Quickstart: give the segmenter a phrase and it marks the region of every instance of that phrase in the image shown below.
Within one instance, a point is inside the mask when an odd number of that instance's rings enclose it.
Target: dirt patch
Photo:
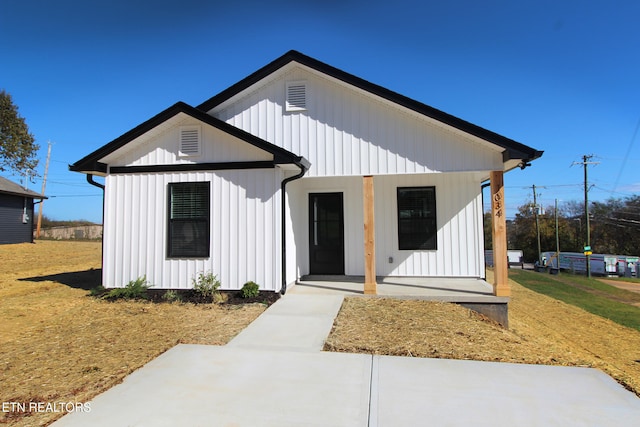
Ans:
[[[640,294],[640,284],[637,282],[629,282],[625,281],[611,280],[601,279],[600,281],[611,286],[613,286],[619,289],[625,290]],[[640,307],[640,301],[635,302],[627,302],[630,304],[637,307]]]
[[[0,328],[0,402],[86,402],[96,395],[118,383],[127,375],[178,343],[223,345],[263,312],[267,305],[260,303],[246,304],[231,298],[229,305],[137,302],[109,302],[89,297],[87,290],[99,284],[101,246],[99,242],[67,242],[39,241],[35,244],[0,245]],[[16,411],[0,413],[0,423],[18,426],[45,425],[62,415],[53,413],[27,413]]]
[[[636,282],[628,281],[616,280],[598,279],[602,282],[611,286],[617,287],[617,288],[637,293],[640,293],[640,283]]]
[[[409,356],[572,366],[585,366],[598,368],[610,375],[630,390],[640,395],[640,332],[624,327],[575,307],[529,290],[512,281],[512,299],[509,306],[510,329],[504,329],[469,310],[453,304],[424,301],[362,298],[346,298],[324,349],[334,351]]]

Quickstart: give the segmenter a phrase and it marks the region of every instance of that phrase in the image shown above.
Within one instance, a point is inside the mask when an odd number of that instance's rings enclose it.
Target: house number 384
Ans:
[[[503,208],[502,201],[502,197],[500,193],[496,193],[493,197],[494,203],[494,208],[495,216],[499,218],[503,215],[502,208]]]

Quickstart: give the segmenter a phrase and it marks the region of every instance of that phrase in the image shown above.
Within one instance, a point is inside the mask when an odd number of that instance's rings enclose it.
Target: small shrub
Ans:
[[[111,300],[120,299],[130,300],[135,299],[147,299],[147,290],[151,287],[146,279],[146,275],[129,282],[124,288],[115,288],[110,290],[103,298]]]
[[[162,295],[162,299],[167,302],[181,302],[182,298],[180,294],[175,290],[168,290]]]
[[[218,289],[221,285],[220,281],[217,278],[217,276],[211,273],[206,273],[200,272],[197,277],[192,280],[193,284],[193,290],[198,298],[201,300],[209,302],[216,300],[219,295]]]
[[[259,285],[252,281],[248,281],[250,282],[245,283],[242,288],[241,291],[241,297],[246,299],[247,298],[254,298],[258,296],[259,296]]]
[[[103,295],[107,292],[107,289],[102,286],[103,285],[99,285],[95,287],[90,289],[90,293],[89,295],[93,297],[99,297]]]

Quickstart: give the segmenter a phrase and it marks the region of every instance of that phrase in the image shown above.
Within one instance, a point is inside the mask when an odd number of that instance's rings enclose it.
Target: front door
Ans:
[[[343,193],[310,193],[309,198],[309,242],[310,264],[310,274],[344,275],[344,226],[343,203]]]

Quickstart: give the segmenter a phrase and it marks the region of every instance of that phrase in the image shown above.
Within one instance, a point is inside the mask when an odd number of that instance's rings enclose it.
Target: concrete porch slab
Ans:
[[[440,301],[459,304],[482,314],[508,328],[508,307],[509,297],[497,297],[493,295],[493,286],[482,279],[476,278],[444,278],[422,277],[377,277],[377,295],[364,295],[364,276],[327,276],[316,275],[312,276],[304,276],[293,286],[289,289],[288,294],[303,295],[332,295],[378,297]]]
[[[443,278],[421,277],[377,277],[377,296],[388,296],[398,298],[406,297],[416,299],[438,300],[452,302],[486,302],[490,300],[498,302],[508,302],[509,298],[505,297],[497,297],[493,295],[493,287],[483,279],[473,278]],[[364,276],[325,276],[315,275],[313,276],[304,276],[288,291],[297,294],[323,294],[364,295]]]

